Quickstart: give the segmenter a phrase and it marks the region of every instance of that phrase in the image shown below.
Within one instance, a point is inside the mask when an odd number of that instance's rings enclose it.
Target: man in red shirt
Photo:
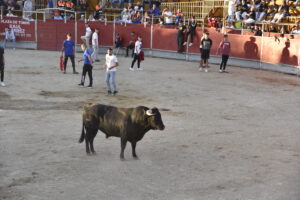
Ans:
[[[228,35],[224,35],[224,40],[222,41],[221,42],[218,49],[218,52],[222,54],[222,60],[220,66],[220,73],[225,72],[226,72],[225,70],[227,62],[229,57],[231,46],[230,42],[228,40]]]

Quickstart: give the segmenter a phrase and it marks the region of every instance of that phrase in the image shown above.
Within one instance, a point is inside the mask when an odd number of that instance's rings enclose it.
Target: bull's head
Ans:
[[[158,130],[164,130],[165,127],[162,121],[161,115],[158,109],[154,107],[155,108],[150,109],[146,111],[146,116],[147,114],[149,124],[151,127],[151,129]]]

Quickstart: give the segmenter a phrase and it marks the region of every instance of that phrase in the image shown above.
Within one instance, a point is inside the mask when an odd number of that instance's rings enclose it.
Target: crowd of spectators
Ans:
[[[32,13],[31,13],[34,9],[35,6],[33,1],[31,0],[0,0],[0,9],[6,11],[6,13],[5,15],[9,17],[16,17],[22,13],[23,18],[26,19],[30,20],[32,17]]]

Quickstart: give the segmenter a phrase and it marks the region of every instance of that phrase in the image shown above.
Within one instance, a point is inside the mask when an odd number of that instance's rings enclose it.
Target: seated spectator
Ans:
[[[90,14],[88,18],[88,21],[95,21],[95,20],[92,14]]]
[[[56,20],[63,20],[63,18],[60,14],[60,12],[55,12],[54,15],[53,19]]]
[[[160,14],[160,8],[156,6],[158,5],[154,4],[153,4],[151,9],[150,10],[149,15],[150,13],[150,16],[154,17],[158,17]]]
[[[289,34],[290,33],[288,29],[288,27],[283,25],[280,30],[280,33],[283,34]]]
[[[277,33],[278,32],[274,25],[272,24],[270,24],[269,31],[267,32]]]
[[[248,19],[244,20],[244,23],[247,25],[255,23],[255,18],[256,20],[255,16],[256,18],[255,8],[253,7],[251,7],[250,11],[247,15],[246,13],[247,18]]]
[[[75,15],[72,13],[71,13],[68,19],[71,20],[75,20]]]
[[[18,6],[19,10],[23,10],[24,1],[26,0],[17,0],[16,5]],[[1,1],[3,0],[0,0]]]
[[[259,6],[256,12],[256,17],[257,21],[262,21],[265,17],[268,9],[268,5],[266,1],[267,0],[262,0],[262,1]]]
[[[128,17],[125,16],[129,15],[127,8],[124,8],[122,12],[121,13],[121,18],[122,20]]]
[[[293,9],[296,10],[298,5],[299,5],[300,0],[296,0],[294,6],[293,4]]]
[[[263,34],[261,29],[260,26],[255,25],[254,34],[256,36],[262,36],[262,34]]]
[[[241,21],[241,16],[243,19],[243,20],[247,19],[247,16],[246,16],[249,11],[249,8],[246,0],[242,0],[242,2],[237,4],[237,6],[236,10],[237,10],[235,14],[236,15],[236,19],[237,21]]]
[[[5,15],[8,17],[18,17],[12,13],[12,10],[8,10],[8,13]]]
[[[144,12],[144,14],[142,18],[142,23],[150,24],[151,22],[151,18],[148,14],[148,12]]]
[[[143,9],[144,11],[143,7],[140,2],[137,2],[135,8],[134,6],[134,10],[139,12],[143,13]]]
[[[104,16],[103,15],[103,9],[100,7],[102,6],[96,5],[95,10],[93,16],[94,19],[97,20],[103,20]]]
[[[140,12],[136,12],[136,14],[132,15],[132,20],[131,18],[132,22],[132,23],[136,24],[140,24],[142,20],[142,17]]]
[[[156,5],[158,7],[160,7],[162,0],[153,0],[152,3]]]
[[[27,17],[28,16],[32,14],[33,8],[33,4],[31,0],[25,0],[23,8],[23,16]]]
[[[152,0],[142,0],[142,6],[144,11],[145,8],[145,4],[149,4],[149,8],[152,8]]]
[[[7,0],[7,9],[10,10],[15,10],[16,2],[16,0]]]
[[[123,3],[120,3],[122,0],[119,2],[119,0],[110,0],[110,8],[116,8],[117,6],[116,7],[117,4],[121,5]],[[123,2],[124,4],[124,1]]]
[[[120,17],[115,17],[117,18],[113,21],[116,23],[122,23],[122,21]]]
[[[107,0],[99,0],[98,4],[101,9],[103,9],[107,7]]]
[[[169,9],[168,7],[167,7],[163,10],[162,15],[164,18],[164,24],[167,25],[174,25],[173,20],[173,14]]]
[[[0,9],[5,9],[3,10],[7,9],[6,1],[4,0],[0,0]]]
[[[29,21],[35,21],[35,19],[31,16],[33,15],[30,15],[26,17],[23,17],[24,20]]]
[[[127,9],[131,11],[135,10],[134,9],[134,7],[132,3],[128,3],[128,5]]]
[[[73,2],[70,0],[68,0],[65,5],[67,10],[75,11],[74,10],[75,6]]]
[[[296,26],[293,27],[291,33],[296,35],[300,35],[300,21],[298,21]]]
[[[63,0],[59,0],[57,3],[57,7],[61,9],[65,9],[66,6],[66,2]]]
[[[283,14],[283,12],[280,8],[280,10],[276,9],[278,10],[274,10],[277,11],[273,18],[271,22],[274,23],[279,23],[282,18]]]
[[[233,21],[234,19],[235,7],[235,3],[236,5],[237,0],[227,0],[228,2],[228,21]]]
[[[15,49],[16,45],[16,38],[14,34],[14,32],[11,28],[7,28],[6,30],[5,28],[5,37],[3,43],[3,48],[6,48],[6,45],[7,41],[12,41],[13,43],[13,49]]]
[[[175,23],[178,27],[179,22],[183,20],[183,15],[184,15],[181,11],[181,9],[178,9],[175,15]]]
[[[88,5],[87,0],[80,0],[79,3],[80,11],[82,12],[86,12],[88,7]]]

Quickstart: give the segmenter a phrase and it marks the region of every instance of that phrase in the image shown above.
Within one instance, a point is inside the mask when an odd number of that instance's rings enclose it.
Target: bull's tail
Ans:
[[[79,143],[82,143],[84,141],[85,135],[84,126],[84,122],[82,125],[82,131],[81,135],[79,139]]]

